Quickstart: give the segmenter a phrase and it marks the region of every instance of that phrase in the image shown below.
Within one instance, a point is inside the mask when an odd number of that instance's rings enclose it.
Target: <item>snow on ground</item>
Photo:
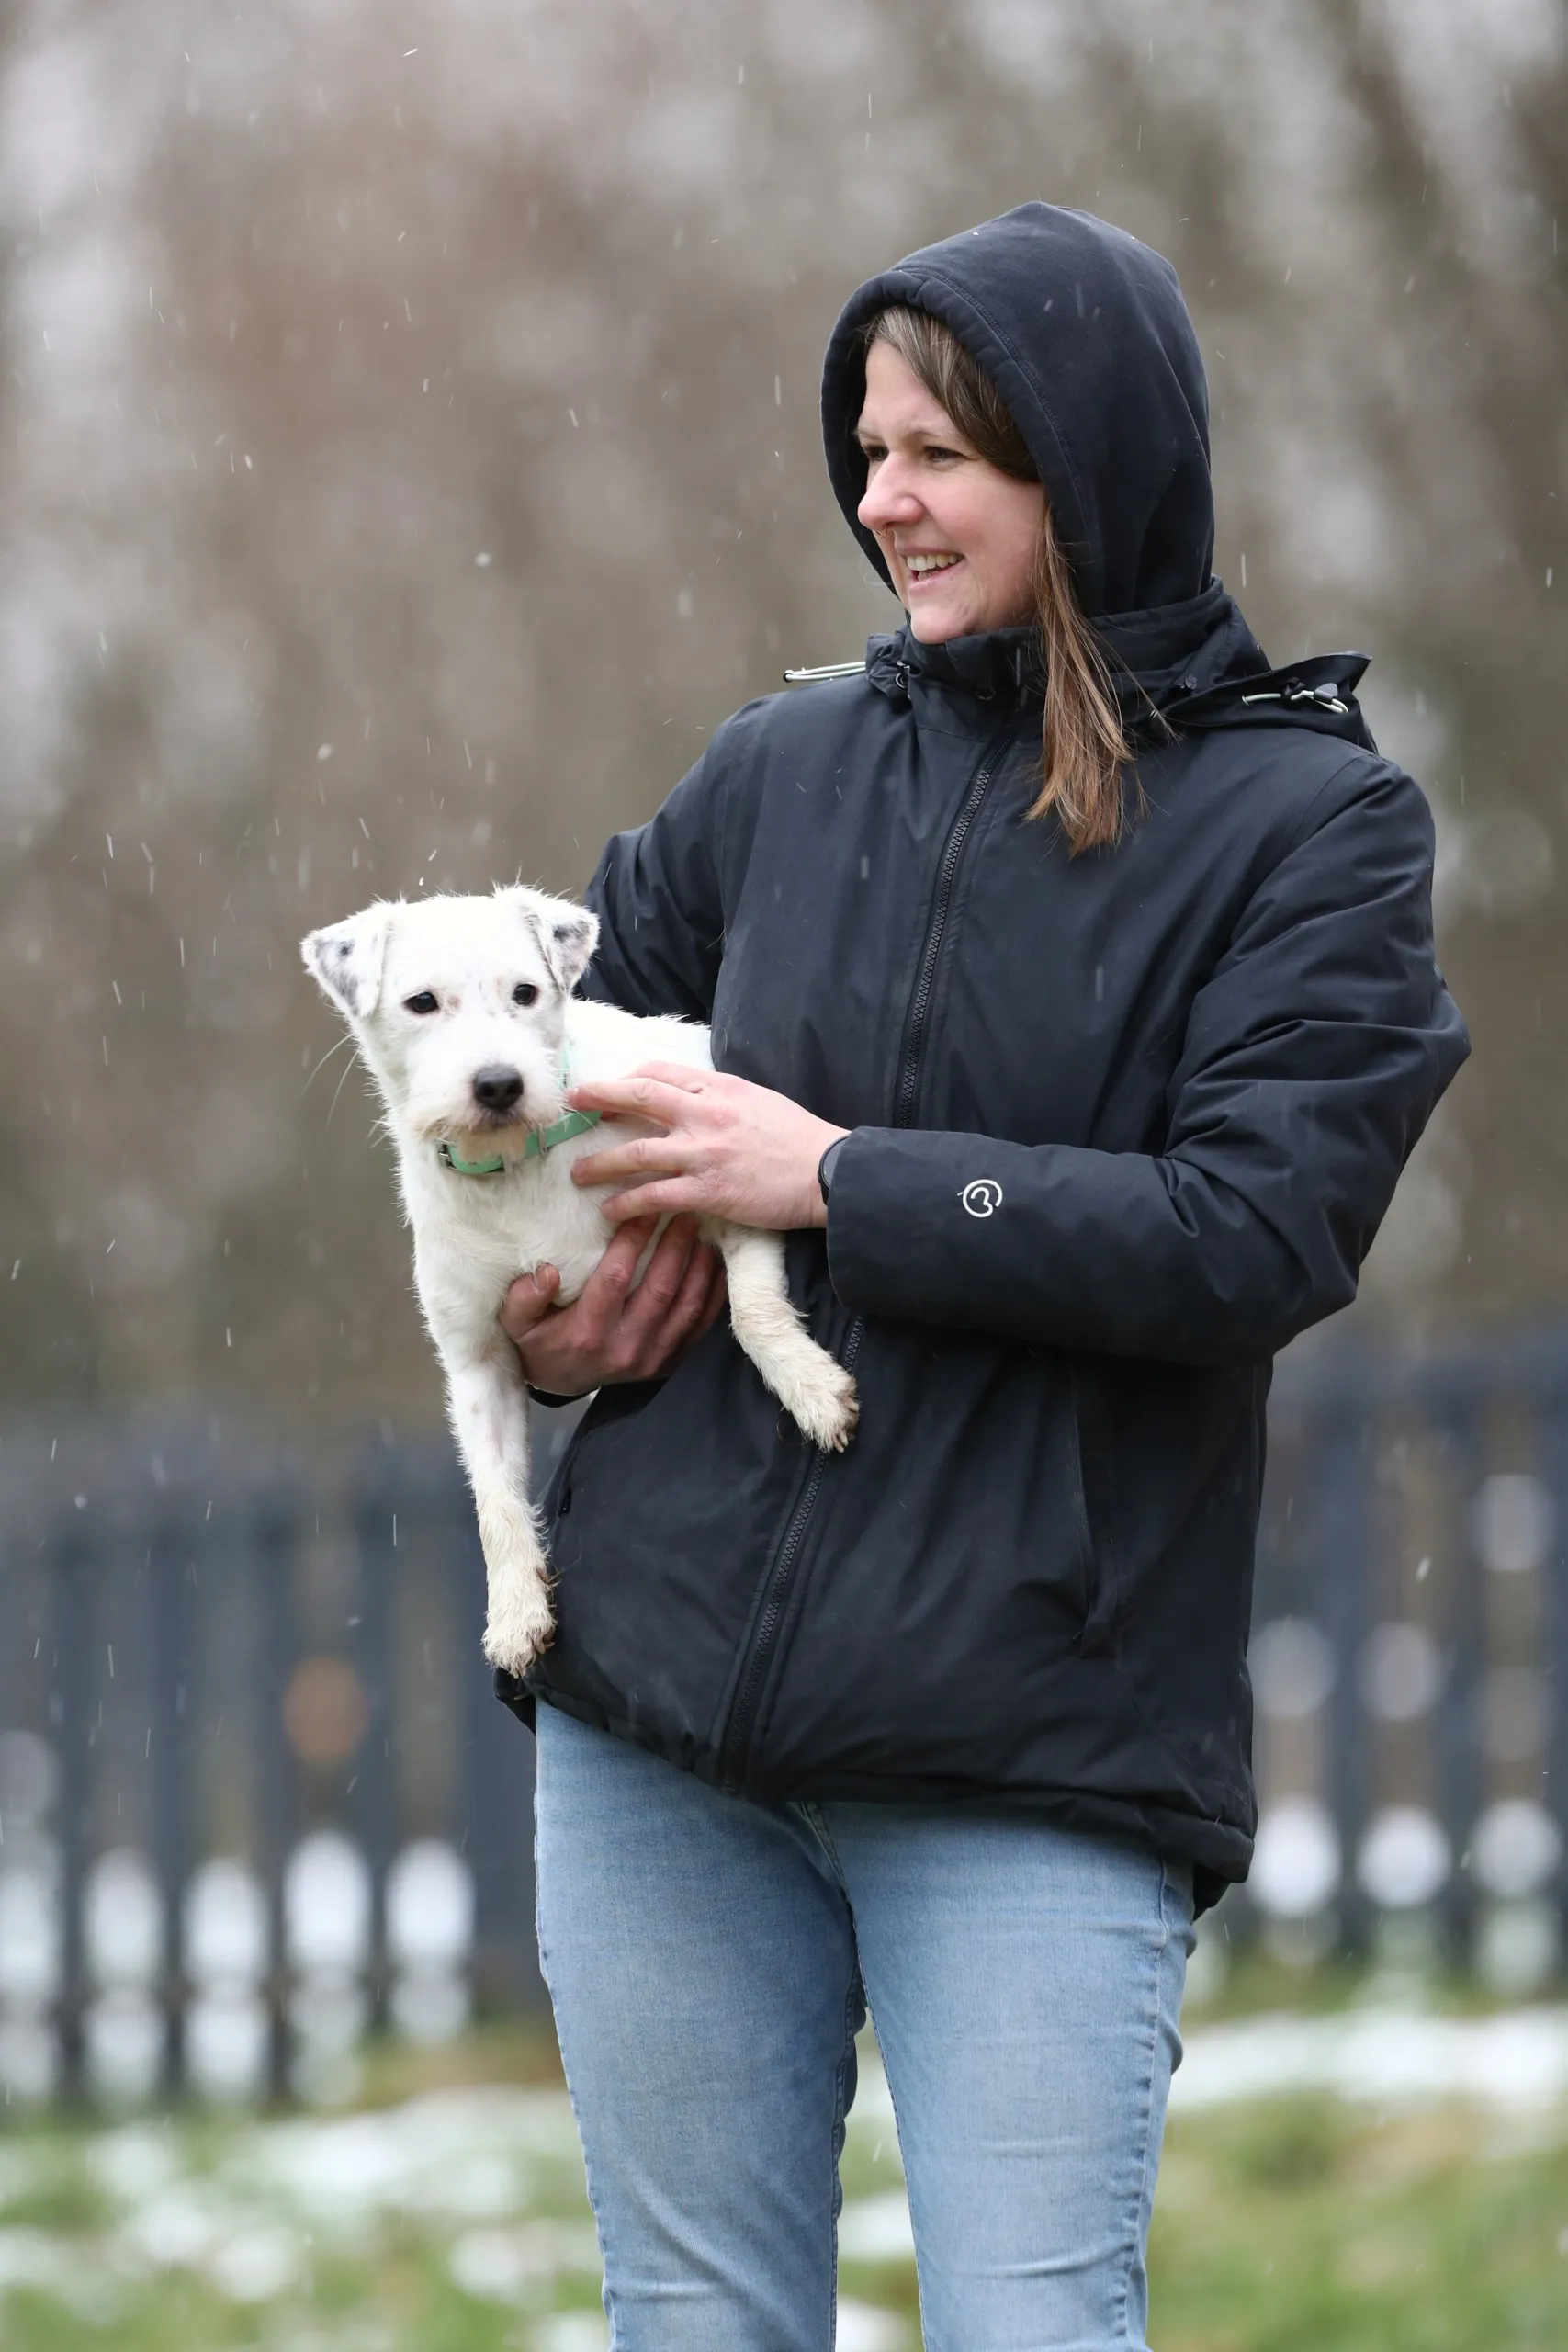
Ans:
[[[1193,2110],[1259,2097],[1316,2091],[1386,2108],[1459,2100],[1506,2110],[1549,2109],[1568,2098],[1568,2007],[1541,2007],[1472,2018],[1386,2010],[1375,2006],[1314,2018],[1272,2014],[1193,2031],[1172,2087],[1172,2112]]]
[[[309,2321],[319,2265],[375,2261],[378,2246],[418,2245],[457,2297],[516,2312],[529,2352],[601,2352],[606,2335],[594,2307],[600,2266],[569,2103],[554,2089],[497,2087],[435,2092],[382,2110],[271,2120],[130,2120],[89,2132],[30,2130],[0,2143],[0,2315],[11,2290],[40,2290],[98,2328],[178,2274],[222,2301]],[[1194,2029],[1172,2093],[1177,2114],[1262,2097],[1318,2092],[1391,2109],[1454,2099],[1510,2117],[1557,2111],[1568,2132],[1568,2007],[1536,2007],[1470,2019],[1371,2005],[1326,2017],[1271,2015]],[[908,2321],[873,2301],[877,2266],[907,2266],[913,2248],[886,2083],[869,2052],[848,2132],[840,2250],[858,2292],[841,2303],[838,2352],[902,2352],[914,2341]],[[67,2188],[87,2203],[73,2229],[39,2226],[39,2211]]]

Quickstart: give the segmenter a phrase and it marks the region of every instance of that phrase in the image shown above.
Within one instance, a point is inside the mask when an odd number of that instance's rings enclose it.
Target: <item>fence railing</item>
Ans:
[[[6,2098],[330,2094],[372,2029],[429,2040],[541,1999],[532,1927],[532,1743],[494,1701],[479,1649],[484,1577],[468,1494],[445,1443],[412,1448],[382,1436],[312,1467],[205,1438],[135,1443],[78,1430],[66,1442],[0,1444],[0,2077]],[[1328,1353],[1282,1378],[1275,1405],[1252,1645],[1261,1824],[1252,1885],[1224,1908],[1231,1935],[1259,1933],[1301,1958],[1404,1924],[1511,1990],[1538,1985],[1559,1966],[1568,1884],[1568,1335],[1414,1364]],[[568,1432],[547,1415],[539,1432],[545,1461]]]
[[[1507,1990],[1532,1989],[1557,1970],[1562,1948],[1568,1833],[1568,1335],[1552,1334],[1420,1362],[1328,1353],[1281,1380],[1274,1407],[1251,1644],[1261,1822],[1248,1895],[1228,1908],[1244,1929],[1250,1917],[1280,1949],[1305,1956],[1338,1942],[1362,1948],[1392,1921],[1423,1932],[1435,1948]]]
[[[184,2090],[241,2098],[332,2090],[367,2031],[384,2027],[426,2041],[454,2034],[473,2016],[542,2000],[532,1933],[532,1742],[495,1701],[479,1645],[485,1585],[471,1503],[448,1446],[370,1442],[323,1471],[284,1460],[258,1471],[247,1448],[178,1438],[133,1448],[78,1432],[53,1463],[10,1461],[0,1532],[0,2084],[10,2099],[88,2094],[130,2101]],[[540,1431],[542,1468],[566,1433],[549,1415]]]

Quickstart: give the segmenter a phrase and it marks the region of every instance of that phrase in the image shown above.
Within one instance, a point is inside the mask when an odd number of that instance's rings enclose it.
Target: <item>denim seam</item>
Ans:
[[[911,2233],[914,2237],[918,2303],[921,2324],[921,2343],[926,2345],[921,2276],[921,2261],[918,2225],[915,2221],[913,2199],[903,2160],[904,2143],[897,2094],[891,2072],[888,2068],[874,2011],[867,1993],[867,2013],[875,2034],[893,2115],[900,2165],[910,2212]],[[932,2347],[931,2352],[940,2352],[940,2347]]]
[[[820,1806],[807,1799],[801,1805],[802,1814],[828,1859],[838,1884],[848,1903],[848,1891],[840,1859],[838,1854],[825,1814]],[[852,1928],[852,1906],[851,1906]]]
[[[582,2157],[585,2180],[600,2256],[601,2278],[601,2301],[610,2331],[609,2352],[615,2352],[624,2342],[619,2327],[619,2299],[612,2292],[608,2260],[598,2201],[593,2193],[593,2172],[575,2091],[562,2063],[570,2107]],[[536,1930],[542,1976],[553,2001],[548,1957],[542,1927],[541,1905],[536,1862]]]
[[[1146,2064],[1141,2087],[1142,2154],[1134,2198],[1129,2218],[1129,2247],[1120,2289],[1116,2342],[1125,2345],[1128,2341],[1128,2302],[1132,2269],[1137,2259],[1140,2244],[1139,2223],[1148,2192],[1153,2099],[1153,2078],[1159,2030],[1159,1990],[1162,1967],[1171,1937],[1167,1905],[1170,1884],[1168,1867],[1160,1860],[1160,1935],[1154,1951],[1154,1962],[1144,2020],[1146,2031]]]
[[[846,1990],[844,2001],[844,2039],[835,2075],[835,2113],[830,2143],[831,2151],[829,2198],[831,2234],[829,2346],[837,2342],[837,2324],[839,2255],[838,2250],[839,2216],[841,2206],[841,2183],[840,2167],[847,2112],[845,2093],[847,2074],[854,2045],[856,1990],[861,1975],[857,1961]]]

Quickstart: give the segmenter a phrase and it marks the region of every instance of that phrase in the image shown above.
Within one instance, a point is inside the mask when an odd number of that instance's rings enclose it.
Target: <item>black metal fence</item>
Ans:
[[[367,2031],[386,2026],[429,2040],[459,2030],[470,2016],[542,2000],[534,1950],[531,1841],[533,1743],[495,1701],[479,1649],[485,1582],[471,1503],[447,1444],[409,1448],[384,1431],[325,1467],[189,1431],[140,1443],[78,1430],[45,1447],[34,1438],[0,1450],[6,1499],[0,1533],[0,2080],[9,2099],[90,2093],[131,2099],[188,2088],[237,2098],[333,2087]],[[541,1416],[541,1469],[565,1437],[560,1416]]]
[[[1325,1351],[1281,1380],[1275,1403],[1251,1645],[1262,1822],[1249,1895],[1233,1910],[1266,1921],[1280,1947],[1308,1953],[1337,1939],[1365,1947],[1390,1920],[1422,1928],[1450,1961],[1473,1964],[1500,1989],[1527,1990],[1558,1969],[1568,1883],[1568,1334],[1555,1333],[1434,1358],[1399,1362]]]
[[[479,2015],[540,2001],[532,1926],[532,1744],[493,1700],[479,1648],[484,1579],[469,1501],[447,1447],[395,1444],[389,1432],[313,1465],[206,1434],[139,1441],[85,1430],[0,1444],[0,2086],[9,2099],[88,2094],[131,2100],[186,2090],[237,2098],[333,2088],[371,2029],[438,2039]],[[1568,1830],[1568,1334],[1412,1364],[1325,1352],[1286,1374],[1277,1397],[1252,1645],[1262,1825],[1252,1887],[1225,1909],[1232,1935],[1259,1932],[1302,1956],[1404,1923],[1514,1990],[1543,1983],[1562,1951]],[[545,1458],[568,1431],[546,1415],[539,1434]]]

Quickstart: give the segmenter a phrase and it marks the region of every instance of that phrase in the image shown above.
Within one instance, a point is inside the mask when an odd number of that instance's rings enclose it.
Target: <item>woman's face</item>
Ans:
[[[931,644],[1024,623],[1035,613],[1035,566],[1044,509],[1043,486],[1005,474],[976,453],[902,357],[886,343],[874,342],[866,354],[865,397],[856,433],[868,461],[867,486],[858,510],[860,522],[874,533],[917,639]]]

